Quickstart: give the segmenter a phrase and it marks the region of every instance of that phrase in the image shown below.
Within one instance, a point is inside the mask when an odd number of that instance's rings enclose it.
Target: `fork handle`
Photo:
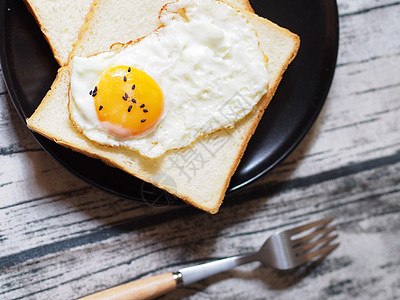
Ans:
[[[152,299],[162,295],[175,289],[179,286],[186,286],[198,281],[231,269],[237,266],[257,260],[256,254],[249,255],[237,256],[223,259],[203,264],[181,269],[175,273],[168,273],[135,281],[111,288],[85,297],[78,299],[81,300],[137,300]]]
[[[177,288],[177,282],[176,278],[173,273],[167,273],[165,274],[159,275],[152,277],[134,281],[99,292],[79,299],[82,300],[137,300],[152,299],[162,295],[173,290]]]

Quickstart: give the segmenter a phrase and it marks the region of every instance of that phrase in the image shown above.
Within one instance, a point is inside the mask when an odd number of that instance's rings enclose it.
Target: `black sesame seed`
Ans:
[[[143,109],[143,112],[146,113],[149,111],[147,109]]]
[[[97,92],[93,92],[92,95],[92,97],[95,97],[97,94]]]
[[[135,88],[135,83],[132,87],[132,90],[136,89]]]
[[[139,107],[141,108],[145,107],[145,104],[143,104]]]
[[[131,68],[129,66],[128,71],[129,72],[131,72]]]
[[[125,83],[127,80],[126,76],[125,75],[123,79]]]
[[[137,101],[136,100],[132,98],[131,100],[133,103],[137,103]]]
[[[128,108],[128,112],[130,112],[132,108],[132,106],[131,104]]]
[[[128,95],[126,92],[124,96],[121,97],[126,101],[127,100],[129,96]]]
[[[102,104],[99,108],[99,110],[100,112],[103,108]]]
[[[97,86],[95,86],[93,92],[93,93],[97,93],[98,89]]]
[[[89,95],[92,95],[92,90],[90,90]]]
[[[141,123],[144,123],[146,120],[147,119],[143,119],[142,118]]]

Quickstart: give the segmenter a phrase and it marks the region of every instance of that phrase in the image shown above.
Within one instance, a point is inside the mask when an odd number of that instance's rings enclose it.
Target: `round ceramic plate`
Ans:
[[[256,13],[292,31],[301,37],[301,45],[298,55],[289,67],[274,97],[249,144],[240,165],[231,180],[228,193],[238,189],[262,176],[284,159],[300,142],[309,130],[317,117],[324,103],[331,84],[335,68],[338,48],[338,15],[336,2],[332,0],[292,0],[278,1],[252,0],[251,4]],[[6,0],[1,3],[0,21],[1,25],[1,60],[4,77],[12,100],[23,121],[32,114],[50,87],[55,77],[58,67],[50,49],[34,19],[24,5],[22,0]],[[43,148],[68,170],[85,181],[94,186],[118,196],[143,202],[150,202],[160,205],[171,204],[171,199],[168,195],[117,169],[109,167],[99,161],[64,148],[39,135],[33,134]],[[173,202],[179,204],[180,200]]]

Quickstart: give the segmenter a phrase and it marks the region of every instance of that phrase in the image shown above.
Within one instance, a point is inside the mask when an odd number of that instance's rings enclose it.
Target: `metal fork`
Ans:
[[[186,286],[208,277],[231,269],[237,266],[256,261],[279,270],[289,270],[318,258],[326,256],[340,244],[338,243],[331,245],[330,242],[334,240],[339,235],[330,235],[336,228],[335,226],[327,228],[327,226],[334,218],[329,218],[290,229],[273,233],[266,241],[259,251],[251,254],[235,256],[191,267],[183,268],[174,273],[168,273],[152,277],[131,282],[82,298],[86,300],[103,299],[129,299],[133,300],[146,299],[150,299],[157,297],[173,290],[179,287]]]

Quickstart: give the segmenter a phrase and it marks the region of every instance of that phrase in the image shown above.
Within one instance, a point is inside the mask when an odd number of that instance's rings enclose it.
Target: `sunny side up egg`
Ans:
[[[260,47],[257,33],[244,14],[223,2],[214,0],[180,0],[165,6],[161,11],[159,18],[163,25],[136,43],[132,43],[117,51],[106,52],[87,58],[74,57],[72,63],[69,111],[71,120],[78,130],[91,140],[100,144],[115,147],[124,147],[138,151],[141,155],[151,158],[159,157],[168,150],[186,147],[201,136],[205,136],[222,128],[230,127],[250,113],[267,90],[268,85],[267,60]]]

